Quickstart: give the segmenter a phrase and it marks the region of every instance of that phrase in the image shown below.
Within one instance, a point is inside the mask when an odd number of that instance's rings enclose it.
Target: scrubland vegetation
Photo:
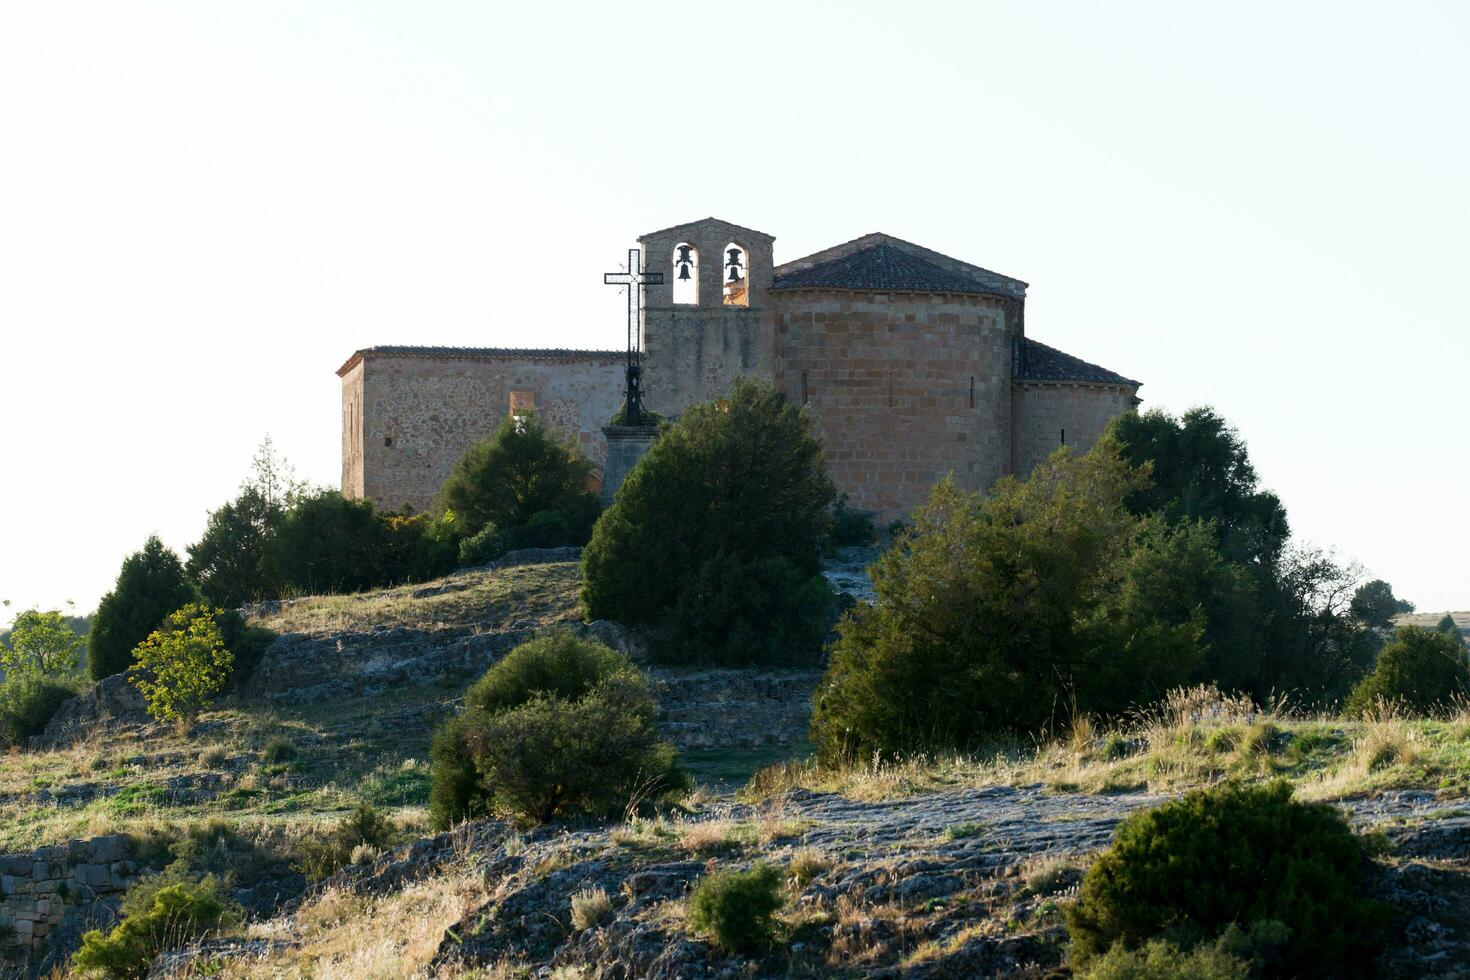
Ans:
[[[117,732],[68,750],[18,752],[75,690],[79,641],[56,613],[26,612],[1,648],[0,729],[16,752],[0,766],[0,847],[9,850],[122,831],[158,872],[130,890],[115,928],[89,933],[72,966],[79,974],[142,976],[155,955],[219,933],[252,943],[249,958],[200,961],[213,975],[454,975],[445,947],[473,947],[513,888],[569,887],[547,933],[583,952],[557,968],[591,967],[596,943],[639,934],[798,975],[897,968],[922,971],[999,943],[1024,916],[1030,957],[1091,977],[1352,975],[1369,971],[1395,914],[1367,893],[1372,870],[1390,859],[1380,838],[1355,831],[1334,804],[1400,788],[1432,792],[1450,813],[1470,796],[1470,663],[1455,625],[1393,627],[1413,606],[1327,553],[1293,544],[1284,507],[1258,483],[1242,439],[1210,410],[1123,417],[1090,452],[1060,451],[1036,470],[974,495],[946,480],[906,524],[890,531],[871,573],[877,599],[838,616],[820,565],[825,550],[876,539],[871,520],[838,501],[807,418],[767,385],[740,382],[726,403],[696,407],[669,424],[600,516],[584,460],[532,415],[509,420],[463,458],[428,515],[381,515],[371,505],[299,486],[266,445],[240,495],[215,513],[185,562],[153,539],[128,559],[91,625],[87,668],[97,680],[123,674],[167,727]],[[816,753],[760,767],[731,800],[708,788],[660,735],[652,682],[626,655],[565,630],[577,618],[614,620],[635,630],[656,662],[678,666],[824,666],[809,733]],[[966,793],[1005,787],[1031,801],[1108,796],[1127,803],[1109,849],[1032,855],[986,886],[910,904],[873,896],[930,866],[1005,845],[974,812],[885,844],[910,860],[831,841],[810,796],[875,804],[921,798],[938,808]],[[518,645],[479,678],[447,674],[434,684],[345,695],[325,704],[274,709],[243,694],[263,650],[277,635],[449,629],[514,633]],[[375,894],[351,883],[388,849],[442,830],[433,872]],[[516,548],[586,544],[580,562],[472,571]],[[627,921],[638,890],[619,884],[651,862],[677,887]],[[307,896],[294,916],[234,906],[240,891]],[[511,977],[532,964],[510,955],[465,966]],[[478,865],[470,840],[494,851],[498,883]],[[724,769],[737,768],[770,752],[726,753]],[[224,607],[266,599],[247,620]],[[1046,820],[1084,819],[1060,806]]]

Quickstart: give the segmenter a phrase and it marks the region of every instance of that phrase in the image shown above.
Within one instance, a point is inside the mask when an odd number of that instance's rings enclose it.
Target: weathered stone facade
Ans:
[[[640,237],[645,270],[664,273],[664,283],[644,286],[644,404],[664,416],[676,416],[692,404],[719,398],[740,375],[770,378],[787,397],[806,406],[825,444],[830,472],[853,506],[889,518],[901,516],[923,500],[930,486],[951,472],[964,488],[983,491],[1006,473],[1026,473],[1061,443],[1086,449],[1110,420],[1136,405],[1139,383],[1032,341],[1025,334],[1025,283],[897,239],[876,233],[776,267],[769,235],[710,217]],[[623,388],[622,352],[381,347],[358,351],[339,371],[343,388],[343,491],[392,508],[425,508],[461,453],[521,403],[551,420],[601,466],[608,448],[603,429],[620,406]]]
[[[343,383],[344,436],[342,488],[348,496],[365,497],[388,509],[426,510],[455,463],[474,442],[495,429],[515,409],[536,412],[600,466],[607,447],[601,430],[621,405],[624,354],[620,352],[565,350],[482,350],[375,348],[358,352],[340,371]]]

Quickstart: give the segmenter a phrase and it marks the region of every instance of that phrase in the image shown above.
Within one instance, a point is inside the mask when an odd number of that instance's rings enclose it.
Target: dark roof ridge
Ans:
[[[796,259],[790,260],[777,266],[774,271],[776,278],[791,274],[884,244],[889,245],[950,271],[973,278],[996,292],[1016,298],[1024,298],[1028,283],[984,268],[887,233],[875,231]]]
[[[1035,381],[1065,383],[1098,384],[1138,388],[1143,382],[1128,378],[1100,366],[1073,356],[1025,336],[1016,338],[1013,347],[1012,378],[1017,382]]]

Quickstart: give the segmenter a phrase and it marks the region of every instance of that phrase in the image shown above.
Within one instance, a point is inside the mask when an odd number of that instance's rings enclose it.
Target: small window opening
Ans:
[[[681,243],[675,246],[672,259],[674,271],[672,282],[672,303],[683,305],[696,305],[698,301],[699,271],[698,249],[689,243]]]
[[[1060,441],[1061,445],[1066,445],[1066,441],[1065,428],[1060,429]]]
[[[969,407],[973,409],[975,406],[975,377],[971,375],[969,385]]]
[[[807,372],[802,372],[801,379],[801,392],[802,404],[806,405],[809,401],[808,376]]]
[[[393,444],[393,436],[384,436],[384,447],[391,448]]]
[[[526,419],[530,413],[534,411],[535,405],[534,393],[527,391],[518,391],[512,390],[509,397],[509,406],[510,414],[514,420],[517,432],[523,432]]]
[[[723,304],[727,306],[748,306],[748,265],[746,251],[734,243],[728,243],[724,250]]]

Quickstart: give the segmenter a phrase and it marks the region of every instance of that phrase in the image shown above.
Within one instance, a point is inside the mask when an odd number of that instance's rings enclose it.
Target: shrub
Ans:
[[[487,524],[476,533],[460,542],[458,552],[458,564],[460,568],[482,566],[496,560],[514,548],[514,537],[512,533],[504,532],[493,524]]]
[[[481,813],[496,812],[526,821],[543,823],[567,814],[603,818],[623,812],[629,806],[685,784],[672,747],[660,741],[653,726],[654,704],[646,679],[623,657],[599,643],[579,640],[562,631],[522,644],[467,691],[466,711],[441,728],[432,744],[433,776],[430,798],[433,821],[440,829]]]
[[[290,761],[298,755],[298,748],[292,740],[284,736],[274,736],[265,743],[261,750],[261,758],[268,763],[280,763]]]
[[[16,615],[7,637],[0,637],[0,664],[7,677],[28,673],[55,678],[69,676],[76,671],[83,640],[73,629],[59,610],[43,611],[31,609]]]
[[[280,589],[266,569],[265,556],[267,543],[276,531],[284,515],[282,506],[256,487],[246,486],[237,498],[209,514],[205,530],[199,541],[188,548],[187,571],[197,583],[205,599],[216,606],[230,608],[277,593]]]
[[[174,611],[198,599],[197,591],[189,581],[178,557],[155,536],[148,539],[143,549],[124,560],[113,590],[104,596],[93,619],[88,646],[88,668],[93,679],[98,680],[126,670],[132,662],[133,651]]]
[[[555,544],[580,543],[570,527],[577,516],[590,529],[585,517],[590,507],[595,514],[596,500],[588,488],[592,465],[573,447],[563,443],[535,413],[507,418],[491,435],[473,445],[456,464],[440,490],[436,506],[441,511],[452,510],[464,533],[472,536],[490,524],[502,529],[521,529],[536,515],[545,512],[562,513],[569,526],[568,538]]]
[[[595,927],[608,917],[612,910],[611,901],[606,891],[601,886],[576,892],[571,899],[572,924],[575,931],[580,932]]]
[[[77,695],[81,687],[80,678],[59,679],[33,673],[21,673],[9,676],[0,685],[0,743],[7,747],[23,745],[28,738],[40,735],[61,704]]]
[[[710,938],[720,948],[733,952],[753,951],[770,945],[775,935],[775,914],[785,905],[782,871],[775,865],[760,863],[745,871],[718,871],[702,879],[692,891],[689,901],[688,922],[695,931]]]
[[[88,931],[72,961],[75,969],[122,978],[141,978],[147,976],[152,959],[164,950],[182,946],[195,939],[234,926],[239,920],[238,911],[222,897],[217,879],[209,877],[193,883],[168,875],[146,879],[133,887],[124,897],[120,911],[122,922],[105,935],[99,930]]]
[[[1275,976],[1348,975],[1368,969],[1382,929],[1382,909],[1364,897],[1365,849],[1340,813],[1328,805],[1294,802],[1288,783],[1248,786],[1234,784],[1198,791],[1126,819],[1118,828],[1112,845],[1084,875],[1079,901],[1067,911],[1073,963],[1084,966],[1118,944],[1133,948],[1156,939],[1164,939],[1187,951],[1222,938],[1233,924],[1253,936],[1274,936],[1271,963],[1259,963]]]
[[[815,697],[811,736],[824,760],[965,746],[998,732],[1031,732],[1058,724],[1072,711],[1113,716],[1187,681],[1200,662],[1201,611],[1189,595],[1215,581],[1209,571],[1219,562],[1211,539],[1198,525],[1170,528],[1128,514],[1124,497],[1143,480],[1105,439],[1081,457],[1061,449],[1026,480],[1002,479],[987,498],[961,491],[946,479],[871,570],[878,601],[854,609],[840,624],[826,675]]]
[[[266,568],[285,591],[301,594],[317,594],[360,591],[388,583],[382,564],[387,548],[388,530],[370,501],[349,499],[336,491],[324,491],[304,498],[287,512],[276,535],[267,543],[265,555]]]
[[[767,384],[738,380],[727,403],[694,406],[668,427],[624,481],[611,507],[599,518],[583,557],[583,600],[589,616],[664,629],[655,651],[662,659],[747,663],[810,662],[817,657],[821,635],[806,625],[827,607],[830,593],[820,575],[820,555],[835,491],[826,475],[820,446],[810,433],[808,419]],[[743,611],[731,598],[748,589],[759,604]],[[744,638],[733,644],[707,630],[713,623]]]
[[[129,679],[142,693],[150,715],[159,721],[188,722],[213,700],[229,679],[233,665],[233,656],[226,646],[216,621],[218,612],[202,605],[190,604],[171,614],[160,629],[151,634],[135,651],[136,665],[130,669]]]
[[[232,656],[233,663],[228,684],[230,690],[239,690],[253,673],[267,647],[277,638],[277,634],[268,628],[248,624],[237,610],[225,610],[217,613],[215,618],[223,643]]]
[[[378,577],[384,584],[425,581],[445,575],[457,568],[461,537],[455,515],[450,511],[437,517],[425,514],[406,515],[390,514],[382,518],[384,526],[384,550]]]
[[[1215,945],[1200,946],[1186,952],[1167,942],[1154,940],[1135,950],[1118,944],[1075,975],[1081,980],[1250,980],[1252,973],[1248,964]]]
[[[296,867],[308,880],[317,881],[328,877],[349,863],[359,863],[353,855],[361,850],[375,854],[392,843],[397,835],[397,829],[392,820],[368,804],[360,803],[326,834],[304,839],[300,844]]]
[[[1459,639],[1459,629],[1454,618],[1451,614],[1447,613],[1438,621],[1435,628],[1436,632],[1445,633]]]
[[[1465,647],[1457,637],[1417,627],[1402,627],[1381,651],[1375,669],[1362,679],[1349,695],[1345,707],[1347,713],[1358,716],[1370,714],[1384,704],[1400,711],[1421,715],[1443,710],[1470,695],[1470,668]]]

